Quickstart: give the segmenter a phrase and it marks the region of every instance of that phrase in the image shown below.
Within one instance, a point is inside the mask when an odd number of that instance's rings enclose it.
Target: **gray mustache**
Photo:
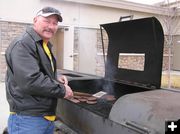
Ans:
[[[50,29],[45,29],[44,31],[53,33],[54,35],[54,31]]]

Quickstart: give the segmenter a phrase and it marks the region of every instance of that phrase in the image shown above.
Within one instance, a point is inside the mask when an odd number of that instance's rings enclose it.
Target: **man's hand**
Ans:
[[[72,89],[68,86],[68,81],[66,77],[66,76],[63,75],[59,77],[58,80],[60,82],[64,84],[66,92],[65,91],[65,95],[64,98],[68,99],[73,97],[73,93]]]
[[[72,90],[68,85],[64,84],[66,92],[65,91],[65,95],[64,98],[68,99],[73,97],[73,91]]]
[[[66,76],[62,75],[58,78],[58,81],[64,84],[68,85],[68,81]]]

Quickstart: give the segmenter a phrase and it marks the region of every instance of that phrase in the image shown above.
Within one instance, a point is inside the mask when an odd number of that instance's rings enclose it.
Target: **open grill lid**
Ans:
[[[106,31],[108,35],[109,41],[107,56],[107,59],[105,67],[105,78],[111,80],[116,80],[125,82],[131,84],[151,89],[156,89],[160,88],[161,83],[162,63],[163,54],[164,38],[163,30],[161,25],[159,21],[154,17],[149,17],[151,18],[146,18],[127,21],[113,23],[103,24],[101,25]],[[129,55],[133,55],[140,56],[143,61],[143,67],[139,70],[128,69],[121,66],[121,59],[125,54]]]

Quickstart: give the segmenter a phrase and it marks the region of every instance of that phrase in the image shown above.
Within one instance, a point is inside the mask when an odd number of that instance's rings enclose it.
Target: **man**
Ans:
[[[62,22],[62,18],[60,13],[57,9],[50,7],[45,7],[37,13],[33,21],[33,27],[27,28],[24,34],[12,42],[6,51],[5,55],[7,64],[6,86],[7,98],[10,108],[10,115],[8,121],[8,134],[53,134],[54,125],[53,122],[55,119],[55,114],[57,103],[57,98],[69,98],[73,96],[73,93],[71,89],[68,85],[68,82],[65,76],[61,76],[60,78],[57,78],[56,66],[56,62],[54,57],[51,51],[51,44],[49,41],[51,37],[55,34],[58,28],[58,22]]]

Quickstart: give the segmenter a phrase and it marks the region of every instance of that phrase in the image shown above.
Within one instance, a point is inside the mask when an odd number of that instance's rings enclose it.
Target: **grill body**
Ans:
[[[103,29],[107,32],[109,40],[107,59],[105,63],[105,76],[101,77],[93,75],[79,73],[67,70],[63,70],[59,73],[66,75],[69,79],[69,86],[75,91],[94,94],[100,91],[104,91],[111,95],[115,95],[116,101],[109,101],[102,99],[98,99],[97,104],[90,105],[85,103],[74,103],[65,99],[58,99],[57,114],[61,121],[71,128],[79,134],[165,134],[165,121],[170,120],[177,120],[180,116],[180,104],[178,103],[180,100],[180,92],[176,90],[165,89],[161,89],[161,81],[162,63],[164,39],[163,29],[159,21],[153,17],[145,18],[123,22],[118,22],[101,25],[101,30]],[[139,53],[144,55],[145,60],[143,70],[136,70],[121,68],[119,64],[119,59],[123,53]]]

